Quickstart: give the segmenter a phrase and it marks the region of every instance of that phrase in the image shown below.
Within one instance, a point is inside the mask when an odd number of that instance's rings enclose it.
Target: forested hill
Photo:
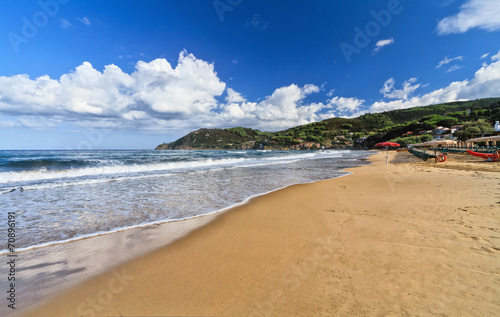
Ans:
[[[500,121],[500,98],[488,98],[470,101],[456,102],[370,114],[366,114],[353,119],[339,118],[333,118],[318,122],[300,126],[277,132],[264,132],[253,129],[240,127],[225,129],[199,129],[171,143],[164,143],[156,147],[157,150],[230,149],[313,149],[321,147],[329,148],[360,147],[369,147],[380,141],[395,140],[401,143],[414,143],[431,138],[428,131],[440,126],[449,128],[459,125],[463,125],[458,137],[465,138],[475,133],[485,132],[493,126],[496,121]]]

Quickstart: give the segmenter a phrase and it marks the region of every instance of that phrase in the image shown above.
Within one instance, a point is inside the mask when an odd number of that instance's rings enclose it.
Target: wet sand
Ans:
[[[208,223],[218,215],[215,213],[201,217],[140,227],[68,242],[18,252],[16,260],[17,264],[16,269],[19,278],[15,280],[16,300],[16,307],[15,311],[5,305],[0,306],[0,316],[16,313],[20,313],[66,289],[71,288],[89,278],[107,271],[123,263],[151,252],[172,242],[186,235],[191,231]],[[4,265],[0,267],[0,276],[7,276],[9,267]]]
[[[289,187],[254,199],[246,204],[219,215],[215,220],[168,245],[71,288],[25,315],[30,316],[144,316],[350,316],[354,315],[397,316],[405,315],[496,316],[500,308],[500,176],[496,163],[484,163],[480,160],[454,163],[452,156],[445,164],[416,161],[406,153],[390,152],[390,165],[385,166],[385,153],[378,153],[370,158],[374,164],[350,169],[354,174],[336,179]]]

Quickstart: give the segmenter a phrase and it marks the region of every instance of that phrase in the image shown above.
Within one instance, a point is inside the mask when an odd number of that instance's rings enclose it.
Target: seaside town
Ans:
[[[368,149],[383,141],[397,142],[401,148],[430,145],[438,145],[442,147],[466,148],[496,146],[497,138],[500,134],[500,99],[491,98],[467,102],[461,102],[391,111],[380,114],[366,114],[354,119],[335,118],[300,126],[277,132],[264,132],[248,128],[208,129],[201,129],[193,132],[173,142],[159,145],[156,150],[169,149],[228,149],[246,150],[250,149],[265,150],[313,150],[336,149]],[[481,137],[494,137],[490,139],[475,140]]]

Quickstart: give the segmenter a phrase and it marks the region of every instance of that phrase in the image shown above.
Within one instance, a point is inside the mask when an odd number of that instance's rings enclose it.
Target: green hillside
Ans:
[[[271,136],[271,134],[248,128],[236,127],[238,128],[222,129],[200,129],[189,134],[173,142],[160,145],[156,148],[157,150],[172,149],[172,150],[179,149],[189,150],[204,149],[235,149],[248,148],[252,141]]]
[[[462,131],[456,132],[458,137],[465,138],[475,133],[486,132],[494,125],[495,121],[500,121],[500,98],[489,98],[476,100],[450,103],[390,111],[381,113],[367,114],[352,119],[340,118],[333,118],[276,132],[264,132],[253,129],[240,127],[227,129],[201,129],[193,132],[171,143],[164,143],[157,146],[156,150],[197,149],[315,149],[320,147],[331,148],[343,148],[347,147],[362,148],[370,147],[381,141],[394,140],[405,145],[409,143],[414,143],[429,140],[433,136],[421,132],[431,130],[438,126],[450,128],[457,125],[464,125]]]

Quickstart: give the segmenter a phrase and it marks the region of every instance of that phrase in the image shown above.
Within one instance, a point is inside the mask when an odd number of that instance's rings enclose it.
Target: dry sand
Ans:
[[[432,315],[465,316],[498,316],[500,308],[500,176],[497,163],[483,163],[479,160],[460,162],[451,158],[446,163],[416,162],[405,153],[392,152],[390,165],[385,165],[385,153],[378,153],[370,158],[375,164],[351,169],[354,174],[337,179],[290,187],[253,199],[250,203],[223,213],[212,222],[168,246],[118,267],[112,271],[93,278],[27,314],[31,316],[305,316],[342,316],[363,315],[386,316],[427,316]]]

